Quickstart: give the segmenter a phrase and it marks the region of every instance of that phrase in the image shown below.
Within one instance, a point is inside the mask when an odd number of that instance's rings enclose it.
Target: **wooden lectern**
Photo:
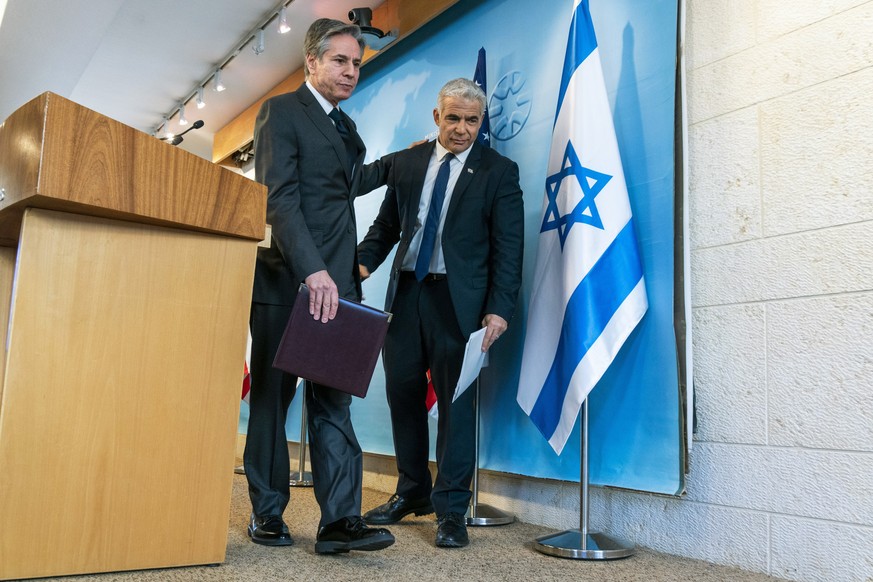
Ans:
[[[265,232],[265,187],[48,92],[21,107],[0,126],[0,252],[0,360],[0,580],[217,563],[225,558],[241,385],[256,249]]]

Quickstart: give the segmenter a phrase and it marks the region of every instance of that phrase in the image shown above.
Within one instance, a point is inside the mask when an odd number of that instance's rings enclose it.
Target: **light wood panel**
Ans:
[[[256,245],[247,240],[29,208],[24,215],[9,332],[9,348],[0,418],[0,579],[21,578],[223,562],[225,552],[240,393]]]
[[[262,97],[237,117],[216,133],[213,143],[213,162],[225,165],[232,165],[231,156],[239,150],[247,147],[252,142],[256,117],[262,103],[270,97],[296,90],[304,81],[304,72],[302,67]],[[386,0],[373,11],[372,25],[384,31],[397,31],[398,40],[403,39],[453,5],[460,0]],[[364,56],[364,65],[374,57],[391,49],[394,43],[377,52],[367,49]]]
[[[6,198],[0,202],[0,238],[7,246],[15,244],[24,207],[39,207],[223,234],[257,240],[263,238],[266,207],[266,189],[261,185],[143,133],[51,93],[45,93],[22,107],[0,126],[0,175]]]
[[[9,310],[13,286],[16,254],[14,249],[6,247],[0,247],[0,332],[4,332],[7,328],[8,324]],[[8,347],[6,343],[7,335],[3,333],[0,339],[0,371],[5,370],[6,356],[6,352]],[[2,415],[2,410],[4,378],[2,373],[0,373],[0,415]]]

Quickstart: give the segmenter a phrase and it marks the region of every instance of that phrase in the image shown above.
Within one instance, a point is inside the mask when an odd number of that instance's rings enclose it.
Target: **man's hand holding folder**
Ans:
[[[332,319],[336,316],[339,302],[338,291],[335,283],[326,269],[314,273],[306,277],[305,284],[309,289],[309,313],[316,320],[321,320],[323,324]]]
[[[322,289],[319,319],[312,292],[306,284],[301,285],[274,362],[274,367],[317,383],[337,389],[362,398],[366,395],[392,314],[349,300],[338,298],[336,306],[328,304]]]

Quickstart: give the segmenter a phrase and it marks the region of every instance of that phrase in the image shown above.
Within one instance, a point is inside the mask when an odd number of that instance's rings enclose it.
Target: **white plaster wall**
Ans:
[[[591,488],[590,527],[652,549],[800,581],[873,582],[873,0],[687,0],[690,224],[695,381],[698,421],[686,496],[677,498]],[[560,529],[579,527],[579,485],[482,472],[479,500],[515,513],[519,519]],[[393,493],[393,465],[385,459],[370,459],[364,485]]]
[[[690,222],[695,381],[699,425],[692,454],[687,496],[675,499],[617,491],[594,490],[591,525],[653,549],[803,581],[873,581],[873,0],[687,0]]]

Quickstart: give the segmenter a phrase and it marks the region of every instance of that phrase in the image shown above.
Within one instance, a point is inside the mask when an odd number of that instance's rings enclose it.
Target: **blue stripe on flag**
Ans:
[[[571,377],[586,353],[599,337],[608,323],[622,303],[639,282],[643,275],[637,252],[637,243],[631,219],[574,291],[567,305],[556,355],[543,387],[530,414],[531,419],[546,439],[550,439],[557,428],[566,395],[568,391]]]
[[[577,67],[597,48],[597,43],[593,25],[587,5],[587,0],[582,0],[576,8],[571,22],[558,99],[556,113],[556,121],[562,106],[565,94],[572,76]]]

